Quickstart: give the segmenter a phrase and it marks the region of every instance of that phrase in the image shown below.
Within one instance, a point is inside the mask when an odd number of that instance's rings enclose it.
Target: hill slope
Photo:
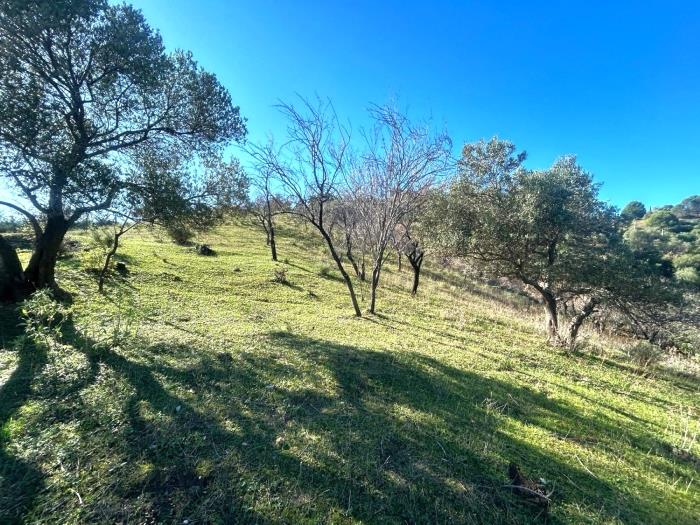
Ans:
[[[429,267],[417,299],[408,294],[410,275],[393,270],[384,277],[376,316],[353,319],[343,284],[329,268],[314,234],[289,225],[279,231],[280,264],[270,263],[262,235],[251,226],[231,225],[207,237],[218,256],[206,258],[141,231],[126,238],[122,256],[131,270],[129,278],[110,280],[105,297],[97,295],[94,276],[84,270],[92,255],[83,252],[60,263],[60,282],[73,293],[72,316],[63,323],[61,340],[48,336],[35,344],[19,335],[13,311],[4,307],[0,359],[0,522],[87,523],[532,523],[693,523],[700,513],[698,482],[698,386],[694,379],[660,371],[646,378],[628,364],[600,352],[570,356],[544,345],[538,325],[525,310],[512,308],[512,299],[480,288],[463,289],[457,276]],[[530,478],[542,478],[553,493],[549,513],[504,488],[508,462],[516,462]],[[274,269],[286,266],[288,284],[273,283]]]

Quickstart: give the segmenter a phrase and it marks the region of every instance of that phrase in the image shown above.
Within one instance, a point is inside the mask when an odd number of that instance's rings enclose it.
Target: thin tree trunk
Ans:
[[[326,242],[330,253],[336,265],[342,276],[348,290],[353,308],[356,316],[361,317],[361,312],[355,293],[351,278],[347,273],[329,235],[322,227],[316,226]]]
[[[268,240],[271,251],[272,260],[276,262],[278,260],[277,255],[274,225],[270,216],[269,220],[268,231]]]
[[[357,277],[364,281],[364,272],[361,272],[356,262],[352,253],[352,247],[351,236],[346,233],[346,257],[350,262]]]
[[[398,267],[398,272],[401,272],[402,270],[402,253],[399,251],[397,251]]]
[[[370,305],[369,312],[373,314],[375,313],[376,297],[376,291],[378,287],[381,270],[381,264],[375,263],[372,273],[370,291]]]
[[[98,284],[98,288],[99,292],[103,292],[104,283],[106,274],[108,270],[111,260],[116,253],[118,249],[120,234],[115,232],[112,247],[106,256],[104,264],[100,272]]]
[[[58,253],[62,242],[70,226],[70,222],[61,215],[48,217],[44,231],[41,236],[37,238],[33,253],[27,266],[24,273],[27,283],[34,289],[48,288],[57,288],[55,280],[55,269]]]

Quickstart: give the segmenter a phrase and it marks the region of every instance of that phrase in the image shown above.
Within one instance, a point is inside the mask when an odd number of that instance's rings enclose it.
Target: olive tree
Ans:
[[[55,287],[55,266],[58,249],[67,231],[84,215],[109,208],[128,181],[130,155],[139,145],[176,145],[182,153],[214,149],[230,141],[244,138],[246,127],[228,92],[212,74],[203,70],[188,52],[166,53],[159,34],[148,26],[141,12],[126,4],[114,5],[105,0],[0,0],[0,176],[14,189],[18,202],[2,202],[27,217],[36,237],[33,252],[21,278],[28,288]]]
[[[513,144],[496,139],[464,146],[458,177],[450,190],[449,198],[450,212],[447,220],[450,239],[457,254],[470,256],[488,273],[517,280],[538,293],[544,306],[546,331],[550,341],[558,342],[564,339],[559,326],[558,303],[563,297],[581,293],[588,275],[594,275],[590,262],[604,252],[608,236],[614,229],[614,211],[597,198],[598,187],[572,156],[560,158],[548,171],[534,171],[523,169],[524,153],[517,154]]]

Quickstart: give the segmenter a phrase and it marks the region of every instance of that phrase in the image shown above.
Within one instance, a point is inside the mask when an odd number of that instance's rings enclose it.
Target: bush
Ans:
[[[165,228],[168,235],[176,244],[183,246],[189,245],[191,241],[194,236],[194,232],[187,226],[183,224],[177,223],[173,224],[168,224]]]
[[[640,341],[628,347],[627,352],[631,359],[639,368],[644,369],[659,363],[662,359],[664,354],[663,350],[658,346],[646,341]]]
[[[68,239],[64,239],[59,247],[58,256],[62,258],[67,258],[73,256],[76,252],[80,250],[81,246],[79,241],[75,240]]]
[[[62,325],[70,315],[70,310],[55,300],[50,291],[46,290],[41,290],[34,293],[21,304],[20,311],[26,335],[35,340],[46,338],[53,336],[60,337],[60,330]]]
[[[700,274],[695,268],[691,267],[683,267],[676,271],[675,275],[678,280],[691,284],[695,285],[700,286]]]
[[[216,254],[216,252],[207,244],[198,244],[195,246],[195,250],[197,254],[205,256],[212,256]]]
[[[276,283],[283,284],[288,284],[288,281],[286,276],[287,274],[287,269],[283,267],[279,267],[281,268],[276,268],[274,271],[274,275],[272,281]]]

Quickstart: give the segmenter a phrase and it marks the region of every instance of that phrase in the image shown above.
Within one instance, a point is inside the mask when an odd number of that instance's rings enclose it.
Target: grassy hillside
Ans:
[[[141,231],[126,237],[122,258],[132,271],[127,279],[112,278],[103,297],[97,294],[89,251],[60,262],[60,283],[73,293],[72,313],[62,325],[62,335],[31,342],[16,329],[16,314],[5,306],[2,312],[0,366],[0,522],[37,523],[650,523],[691,524],[700,514],[698,419],[700,403],[697,379],[662,369],[644,375],[610,348],[573,355],[545,346],[537,320],[513,298],[487,288],[465,287],[458,275],[429,266],[417,299],[408,294],[410,275],[393,267],[384,278],[378,305],[381,315],[354,318],[344,289],[312,233],[290,225],[279,231],[280,264],[270,262],[262,234],[252,227],[234,224],[206,237],[219,255],[207,258]],[[545,480],[554,500],[548,512],[504,488],[508,462],[516,462],[529,477]],[[288,284],[273,283],[275,268],[286,267]]]

